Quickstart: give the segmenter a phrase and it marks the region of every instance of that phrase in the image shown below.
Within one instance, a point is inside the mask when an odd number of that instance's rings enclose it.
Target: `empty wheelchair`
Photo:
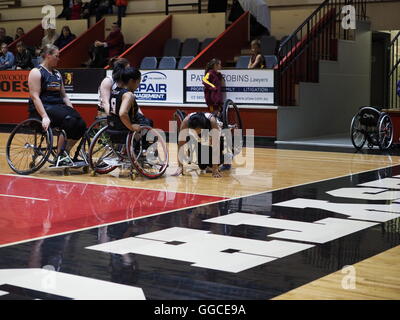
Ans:
[[[157,130],[147,126],[141,126],[140,132],[111,130],[107,124],[99,130],[91,141],[89,149],[88,158],[89,164],[94,174],[105,174],[111,172],[119,167],[122,169],[129,169],[131,179],[135,179],[138,174],[150,179],[154,179],[163,175],[167,169],[169,160],[168,155],[167,145],[162,134]]]
[[[46,131],[43,129],[41,120],[33,118],[29,118],[16,126],[11,133],[6,144],[6,157],[8,164],[12,170],[18,174],[25,175],[31,174],[39,170],[48,161],[53,168],[62,168],[64,173],[68,173],[70,168],[83,168],[84,172],[87,172],[88,168],[87,154],[83,147],[85,143],[84,139],[81,140],[77,147],[73,148],[69,155],[65,150],[67,137],[65,131],[59,128],[51,127]],[[64,142],[59,153],[58,146],[63,140]],[[60,161],[69,165],[59,166]],[[72,159],[70,155],[73,155]]]
[[[361,150],[367,141],[368,148],[372,149],[374,146],[378,146],[382,150],[387,150],[392,145],[393,139],[393,125],[391,119],[387,113],[378,110],[372,107],[362,107],[359,111],[353,118],[351,124],[351,137],[352,143],[357,150]]]

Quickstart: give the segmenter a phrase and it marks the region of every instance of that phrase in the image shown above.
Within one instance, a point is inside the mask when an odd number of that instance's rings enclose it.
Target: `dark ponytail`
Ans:
[[[124,69],[129,65],[129,61],[127,59],[123,58],[115,58],[110,60],[110,66],[113,70],[112,76],[114,81],[117,82],[121,81],[121,76]]]
[[[126,86],[131,79],[134,80],[139,80],[141,77],[141,73],[139,70],[132,67],[127,67],[129,68],[123,68],[125,69],[121,70],[120,77],[120,81],[122,81]]]
[[[194,129],[198,128],[211,130],[211,124],[210,120],[206,117],[204,113],[200,112],[197,112],[190,116],[189,120],[188,121],[188,126],[190,129]]]

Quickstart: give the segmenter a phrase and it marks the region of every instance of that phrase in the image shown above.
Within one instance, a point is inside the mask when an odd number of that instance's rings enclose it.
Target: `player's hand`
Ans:
[[[183,168],[182,166],[179,166],[177,170],[174,174],[171,175],[173,176],[177,176],[184,175]]]
[[[134,124],[132,126],[132,131],[139,132],[140,132],[140,125]]]
[[[48,117],[44,117],[42,120],[42,126],[45,131],[47,131],[50,125],[50,121],[51,122],[49,118]]]

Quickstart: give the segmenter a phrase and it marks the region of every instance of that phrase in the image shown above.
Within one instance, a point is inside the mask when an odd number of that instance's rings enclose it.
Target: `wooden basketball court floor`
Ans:
[[[67,182],[110,187],[118,187],[157,191],[166,191],[194,195],[216,197],[209,202],[236,199],[277,191],[285,192],[297,187],[315,183],[329,182],[335,179],[352,177],[367,172],[377,172],[395,167],[400,165],[400,157],[391,155],[287,150],[271,148],[256,148],[248,151],[254,152],[254,167],[250,164],[238,166],[234,166],[230,172],[223,172],[223,177],[219,179],[212,178],[210,174],[200,174],[198,170],[189,169],[185,176],[177,177],[171,176],[176,169],[176,147],[170,144],[170,165],[164,177],[156,180],[148,180],[140,176],[132,182],[126,172],[117,172],[103,176],[93,176],[89,174],[83,174],[80,170],[72,171],[71,175],[65,176],[59,171],[51,170],[44,168],[32,175],[27,177],[30,181],[55,182],[63,183]],[[398,267],[400,260],[400,245],[379,253],[353,264],[356,276],[354,286],[350,288],[344,287],[343,283],[346,273],[341,269],[287,291],[270,298],[275,299],[400,299],[400,271]],[[18,176],[8,167],[5,157],[5,145],[8,134],[1,133],[0,138],[0,177],[12,178]],[[12,243],[0,245],[0,247],[10,248]],[[32,241],[42,241],[33,236]],[[310,196],[318,198],[318,194]],[[399,238],[399,230],[395,237]]]

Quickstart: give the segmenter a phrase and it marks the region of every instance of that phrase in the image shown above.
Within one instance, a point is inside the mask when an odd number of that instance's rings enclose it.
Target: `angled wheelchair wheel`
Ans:
[[[108,126],[103,126],[96,134],[92,140],[89,148],[88,157],[88,161],[91,168],[96,173],[101,174],[105,174],[111,172],[118,167],[112,164],[112,163],[119,159],[118,155],[115,150],[109,134],[108,135],[107,130]]]
[[[392,144],[393,140],[393,125],[390,117],[386,114],[384,114],[381,118],[378,125],[378,143],[379,147],[381,150],[385,150],[389,149]]]
[[[53,140],[52,131],[50,128],[46,132],[42,127],[41,121],[36,119],[28,119],[19,124],[11,133],[7,142],[6,149],[6,155],[7,161],[11,169],[15,172],[22,175],[28,175],[37,171],[45,164],[48,159],[52,149]]]
[[[162,134],[157,130],[147,126],[142,126],[140,132],[132,132],[127,136],[126,147],[128,151],[128,156],[132,164],[140,174],[150,179],[158,178],[164,174],[168,166],[169,157],[167,145]]]
[[[94,138],[96,134],[100,131],[100,129],[106,126],[107,124],[107,117],[99,117],[89,126],[84,135],[82,144],[81,151],[87,154],[89,153],[89,150],[91,142]]]
[[[236,104],[232,100],[228,99],[224,103],[222,111],[223,133],[226,137],[227,148],[231,150],[234,156],[240,153],[244,145],[244,130],[242,121],[239,110]],[[226,135],[229,133],[228,137]]]
[[[358,150],[362,149],[366,141],[366,134],[367,134],[366,130],[365,125],[361,124],[360,120],[361,118],[360,114],[358,114],[353,117],[351,124],[350,133],[351,131],[351,140],[354,147]]]
[[[183,121],[186,116],[186,113],[181,110],[178,109],[173,115],[173,120],[177,122],[177,134],[179,135],[181,125]]]

